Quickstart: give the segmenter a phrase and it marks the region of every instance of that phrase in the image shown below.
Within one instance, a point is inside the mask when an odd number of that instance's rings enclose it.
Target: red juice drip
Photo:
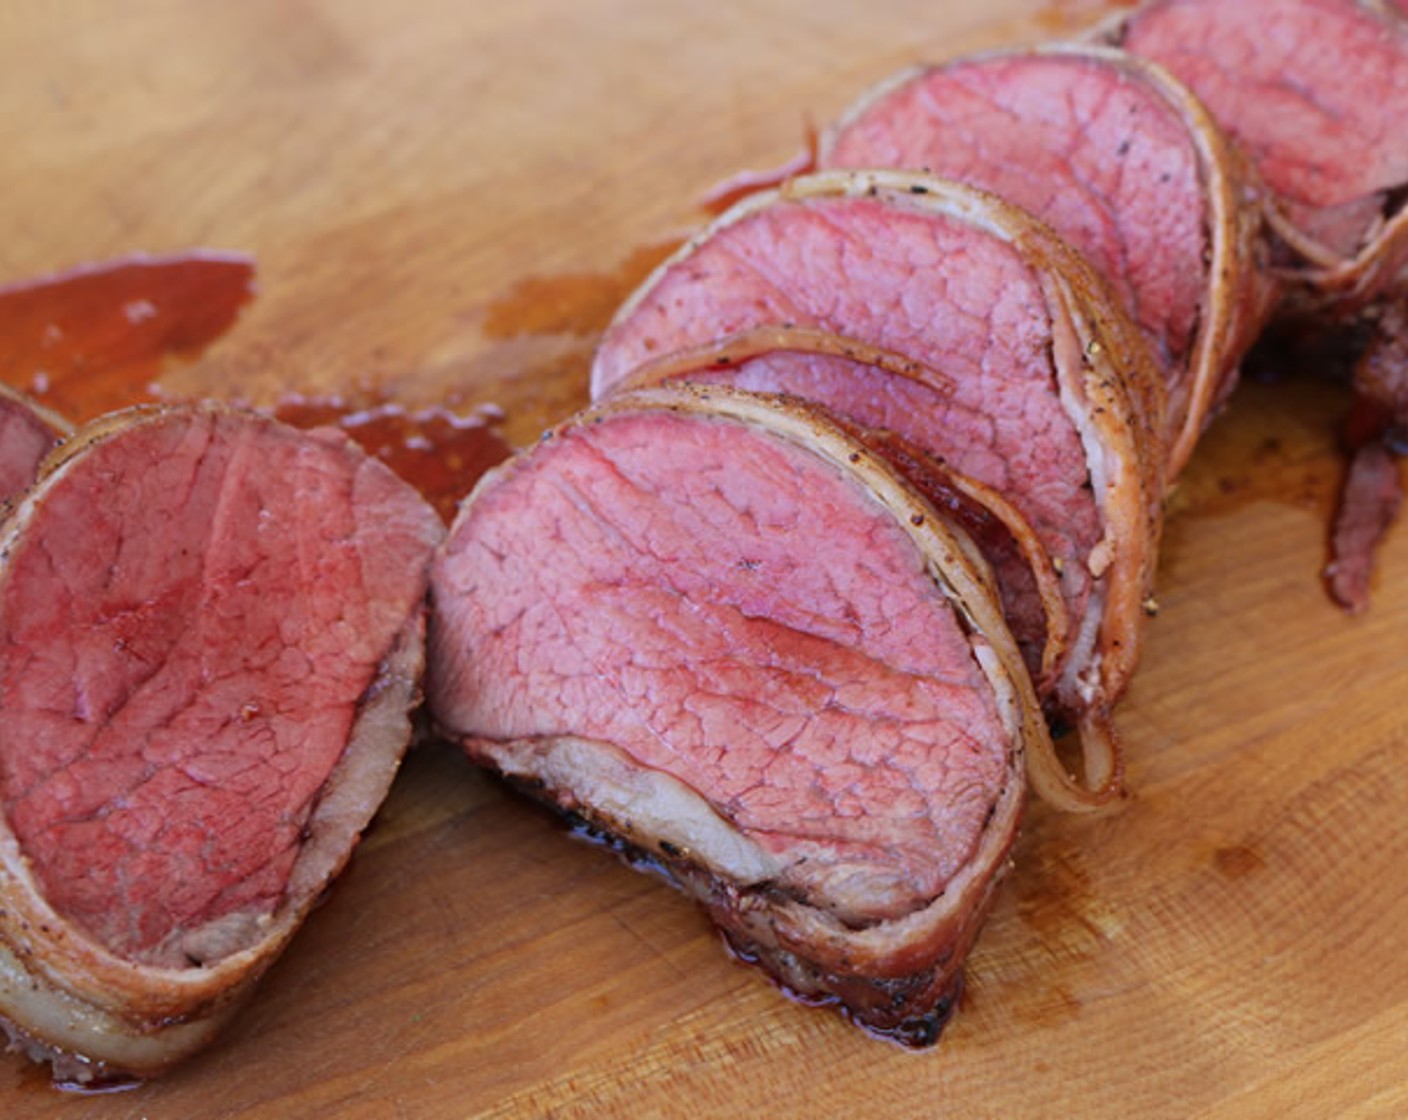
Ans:
[[[197,250],[167,257],[134,256],[0,288],[0,377],[77,423],[127,406],[161,399],[154,384],[169,358],[193,359],[229,329],[254,294],[254,261],[242,255]],[[301,427],[336,426],[418,488],[447,520],[479,475],[510,455],[510,448],[489,426],[493,418],[481,412],[464,417],[441,405],[412,411],[382,398],[354,400],[293,397],[274,410],[279,418]]]
[[[119,408],[155,399],[152,386],[169,357],[192,359],[227,331],[254,294],[254,261],[238,254],[197,250],[165,257],[134,256],[0,288],[0,377],[72,420],[80,422]]]
[[[512,450],[491,426],[494,416],[479,412],[464,417],[439,404],[412,411],[399,404],[382,399],[348,401],[339,397],[326,398],[289,396],[273,410],[275,418],[298,427],[337,427],[420,491],[447,523],[452,520],[458,504],[482,474],[510,456]]]

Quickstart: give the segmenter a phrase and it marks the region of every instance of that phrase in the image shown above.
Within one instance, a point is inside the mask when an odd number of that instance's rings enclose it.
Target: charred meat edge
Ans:
[[[238,1009],[348,861],[358,839],[385,798],[411,736],[410,712],[419,699],[424,661],[425,614],[423,606],[411,613],[360,700],[348,742],[307,823],[303,848],[290,874],[283,905],[261,922],[262,939],[213,963],[185,969],[148,966],[117,956],[73,926],[50,906],[34,879],[26,857],[6,823],[0,818],[0,1021],[15,1046],[35,1060],[51,1060],[56,1081],[99,1082],[115,1077],[153,1077],[208,1044]],[[141,407],[103,418],[51,453],[36,484],[0,532],[0,581],[6,556],[44,502],[47,482],[57,479],[83,451],[126,427],[171,410],[164,407]]]
[[[737,948],[802,996],[843,1001],[856,1021],[883,1032],[935,1012],[934,1003],[954,990],[964,953],[985,917],[996,881],[1004,873],[1024,802],[1024,753],[1050,738],[1024,664],[1002,618],[987,566],[965,534],[949,530],[946,520],[882,458],[851,439],[818,408],[786,398],[712,386],[679,385],[624,393],[568,422],[584,425],[615,412],[651,409],[719,417],[760,427],[820,457],[869,489],[919,548],[939,592],[949,599],[970,638],[974,657],[998,698],[998,713],[1011,738],[1004,785],[998,792],[974,854],[943,891],[925,907],[903,917],[854,929],[826,910],[777,891],[768,880],[738,881],[741,868],[765,875],[770,859],[681,782],[628,761],[619,747],[568,736],[494,742],[445,730],[479,760],[489,762],[540,798],[580,816],[592,826],[661,860],[681,888],[698,899]],[[639,812],[628,817],[601,804],[622,791],[668,804],[670,811],[645,829]],[[479,482],[475,494],[519,468],[520,458],[496,469]],[[683,819],[690,837],[660,835]],[[596,782],[591,802],[580,797],[581,785]]]

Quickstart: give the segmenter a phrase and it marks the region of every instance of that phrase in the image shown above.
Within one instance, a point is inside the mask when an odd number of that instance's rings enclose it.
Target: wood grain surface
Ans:
[[[1033,807],[1009,882],[969,964],[965,1004],[936,1051],[914,1054],[868,1038],[831,1013],[798,1007],[725,953],[691,903],[563,834],[560,827],[433,742],[416,751],[346,875],[219,1046],[155,1084],[104,1097],[61,1094],[16,1055],[0,1057],[0,1116],[37,1118],[412,1117],[1389,1117],[1408,1112],[1408,528],[1390,537],[1370,613],[1350,619],[1330,605],[1319,582],[1325,527],[1340,469],[1333,433],[1348,404],[1341,389],[1299,378],[1244,385],[1208,436],[1172,501],[1146,658],[1122,714],[1133,797],[1112,815],[1080,820]],[[208,246],[250,252],[259,262],[259,294],[235,327],[198,362],[165,372],[164,391],[273,401],[282,394],[377,390],[411,407],[448,399],[502,409],[501,434],[520,444],[585,400],[585,364],[604,317],[665,247],[702,220],[698,198],[737,170],[779,164],[868,84],[911,62],[1059,34],[1101,13],[1100,4],[1025,0],[657,3],[652,0],[239,0],[145,0],[124,4],[16,0],[0,9],[0,283],[131,252]]]

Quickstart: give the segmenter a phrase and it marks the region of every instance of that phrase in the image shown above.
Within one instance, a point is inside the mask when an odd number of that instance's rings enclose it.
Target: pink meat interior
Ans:
[[[51,904],[113,951],[136,958],[162,958],[166,939],[234,912],[267,913],[277,908],[318,795],[345,747],[359,701],[422,592],[433,515],[390,471],[334,442],[243,419],[202,414],[195,418],[137,425],[93,447],[54,483],[40,512],[14,548],[0,586],[0,792],[4,813]]]
[[[458,525],[436,570],[429,698],[440,722],[465,737],[507,741],[573,735],[616,745],[642,765],[680,778],[758,844],[795,862],[869,864],[895,883],[876,907],[903,913],[936,895],[971,854],[1001,783],[1010,740],[998,722],[993,696],[948,602],[937,593],[916,546],[869,494],[811,453],[738,423],[643,411],[568,430],[479,497]]]
[[[941,391],[920,381],[862,362],[830,355],[775,352],[727,367],[692,371],[681,375],[694,382],[723,384],[757,392],[790,394],[828,407],[833,413],[867,428],[891,431],[916,444],[930,436],[927,414],[944,407]],[[1009,539],[999,550],[985,541],[985,555],[994,568],[1001,589],[1005,619],[1033,671],[1039,666],[1047,634],[1046,613],[1026,559]]]
[[[1391,17],[1375,15],[1353,0],[1261,0],[1256,4],[1209,0],[1175,0],[1150,6],[1133,20],[1124,46],[1164,65],[1196,92],[1226,129],[1249,151],[1269,186],[1291,203],[1301,225],[1332,247],[1349,252],[1381,209],[1377,196],[1408,182],[1408,145],[1402,142],[1403,122],[1408,119],[1408,28]]]
[[[1055,390],[1051,319],[1038,279],[1013,246],[964,222],[872,198],[826,197],[772,205],[722,229],[664,272],[627,317],[613,325],[603,340],[594,371],[598,395],[646,360],[751,328],[782,323],[818,327],[911,357],[952,380],[952,391],[917,401],[912,390],[872,381],[848,391],[837,381],[835,365],[814,375],[831,381],[824,392],[849,396],[848,412],[866,423],[889,424],[960,472],[1001,492],[1025,517],[1062,572],[1062,587],[1072,619],[1083,618],[1092,590],[1086,559],[1100,534],[1085,449]]]
[[[0,503],[19,495],[33,482],[40,462],[57,441],[57,436],[35,413],[22,402],[0,394]]]
[[[1111,283],[1175,375],[1188,356],[1205,286],[1206,217],[1196,153],[1187,125],[1155,90],[1110,65],[1077,56],[1016,56],[974,61],[924,73],[874,103],[837,136],[828,164],[839,167],[896,167],[925,170],[990,190],[1043,219],[1080,251]]]

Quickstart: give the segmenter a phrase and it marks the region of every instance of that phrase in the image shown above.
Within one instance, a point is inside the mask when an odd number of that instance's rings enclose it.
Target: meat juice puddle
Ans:
[[[197,251],[166,257],[135,256],[0,287],[0,376],[71,421],[82,422],[125,407],[155,401],[154,384],[168,358],[193,360],[232,326],[254,295],[254,260],[239,254]]]
[[[526,277],[515,284],[507,293],[489,305],[481,328],[488,339],[502,341],[526,336],[571,335],[594,345],[598,336],[606,329],[621,303],[665,260],[684,243],[680,238],[646,245],[632,251],[613,270]],[[585,367],[580,372],[584,383],[590,371]]]
[[[639,246],[614,265],[603,270],[531,275],[520,278],[485,307],[475,322],[484,344],[465,366],[468,381],[498,386],[495,393],[512,415],[506,425],[515,443],[528,443],[589,403],[590,367],[599,339],[620,306],[643,280],[683,242],[681,238]]]
[[[255,294],[255,263],[249,256],[202,250],[164,257],[134,256],[0,287],[0,376],[71,421],[82,422],[133,405],[170,402],[157,382],[168,360],[192,361],[229,330]],[[512,452],[491,426],[502,417],[492,408],[455,412],[456,399],[412,411],[378,392],[322,397],[288,396],[267,412],[296,427],[336,426],[420,490],[445,521],[451,519],[458,501],[482,474]]]
[[[275,418],[301,428],[330,426],[341,429],[371,455],[384,462],[403,479],[417,488],[447,524],[452,520],[459,502],[482,474],[509,457],[512,450],[491,426],[501,416],[495,409],[480,409],[464,415],[440,404],[413,410],[374,394],[351,398],[291,396],[282,399],[271,412]]]
[[[56,1092],[73,1097],[86,1097],[105,1096],[134,1090],[143,1086],[144,1082],[139,1079],[127,1077],[100,1077],[86,1083],[78,1081],[56,1080],[51,1077],[48,1064],[25,1059],[17,1068],[18,1077],[10,1083],[16,1092],[24,1094],[42,1094],[46,1096]]]

